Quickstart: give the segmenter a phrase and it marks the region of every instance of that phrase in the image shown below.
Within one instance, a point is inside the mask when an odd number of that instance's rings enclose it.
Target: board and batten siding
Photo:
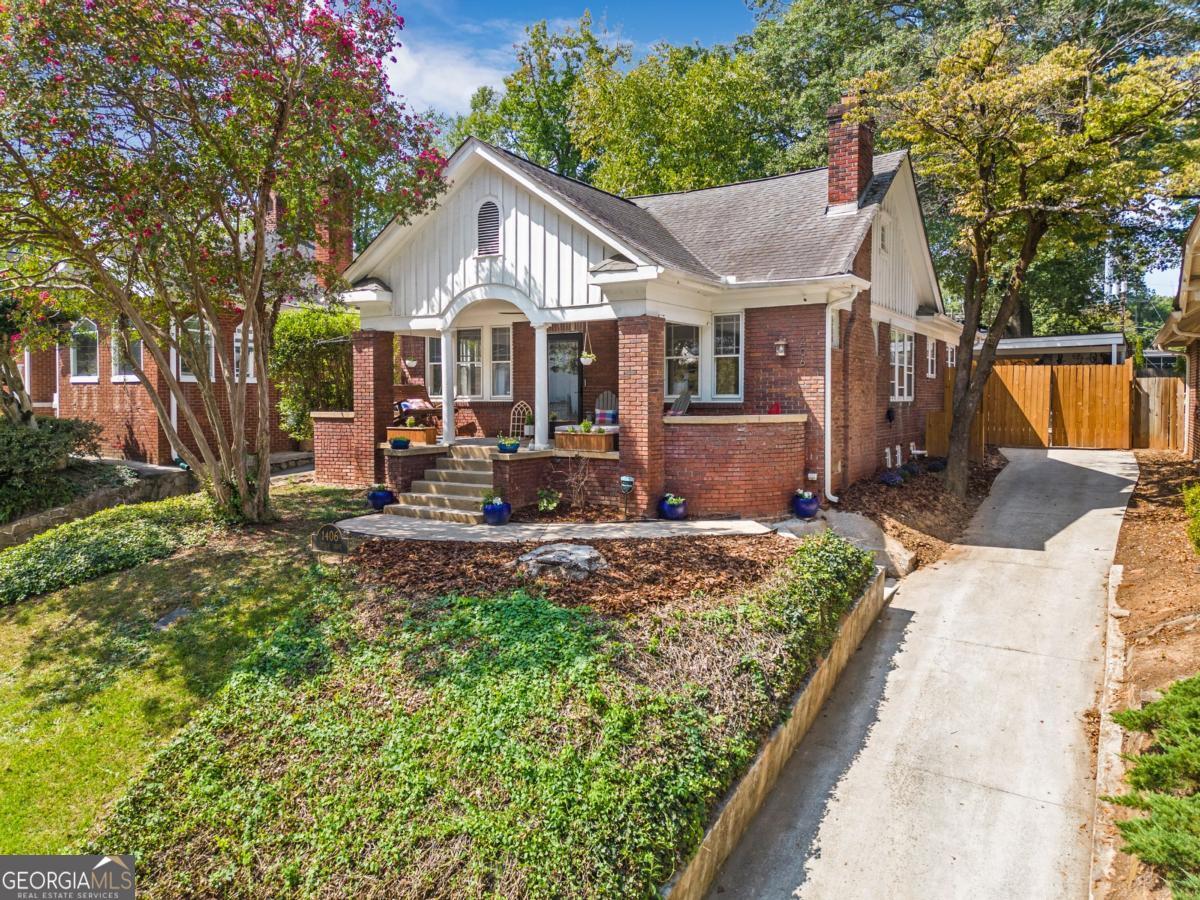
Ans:
[[[613,254],[611,250],[595,235],[505,175],[488,166],[476,171],[432,213],[415,223],[413,233],[378,274],[392,287],[394,314],[400,316],[439,315],[460,294],[478,286],[505,285],[525,293],[539,308],[562,308],[602,303],[600,288],[588,284],[588,268]],[[477,215],[480,205],[489,198],[499,206],[501,231],[501,255],[476,258]]]
[[[928,287],[918,290],[917,283],[925,285],[923,276],[914,281],[914,273],[920,272],[924,266],[924,233],[912,233],[914,227],[920,229],[920,216],[910,175],[903,169],[884,199],[881,211],[872,229],[872,255],[871,296],[872,304],[909,317],[916,316],[918,307],[922,302],[933,303],[934,299]],[[887,229],[887,250],[882,247],[882,227]]]

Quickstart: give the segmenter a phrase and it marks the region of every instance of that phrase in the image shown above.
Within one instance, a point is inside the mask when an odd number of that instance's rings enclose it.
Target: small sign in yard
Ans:
[[[319,553],[330,553],[347,554],[349,550],[345,535],[340,528],[332,524],[327,524],[322,526],[312,535],[311,546],[313,551]]]

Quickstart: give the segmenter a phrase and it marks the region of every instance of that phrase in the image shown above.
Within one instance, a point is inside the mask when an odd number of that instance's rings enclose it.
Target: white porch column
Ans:
[[[453,331],[448,328],[440,332],[442,371],[442,410],[443,430],[442,443],[447,446],[455,443],[455,402],[457,369],[453,343]]]
[[[535,431],[532,449],[545,449],[549,447],[548,370],[548,324],[534,324],[533,328],[535,337],[535,398],[534,407]]]

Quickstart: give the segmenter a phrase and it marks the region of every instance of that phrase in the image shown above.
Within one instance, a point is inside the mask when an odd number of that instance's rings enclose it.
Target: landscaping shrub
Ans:
[[[1188,526],[1188,535],[1196,551],[1200,554],[1200,482],[1188,486],[1183,489],[1184,508],[1190,519]]]
[[[144,889],[165,895],[353,895],[445,897],[651,897],[697,846],[716,804],[753,759],[763,735],[786,715],[790,698],[828,646],[841,616],[873,576],[871,557],[830,533],[801,543],[776,578],[739,599],[703,601],[642,616],[603,617],[585,608],[564,608],[524,591],[484,598],[451,596],[422,602],[369,593],[325,575],[314,582],[312,598],[245,665],[197,720],[161,753],[95,837],[95,845],[136,853]]]
[[[320,307],[306,307],[299,310],[283,312],[278,318],[274,331],[274,342],[270,356],[270,376],[279,390],[279,406],[282,429],[298,440],[309,440],[313,434],[310,412],[324,410],[348,410],[352,408],[353,371],[350,337],[359,322],[357,314]]]
[[[70,454],[98,456],[99,425],[84,420],[40,418],[36,429],[0,421],[0,523],[6,523],[28,513],[62,504],[71,500],[76,494],[73,484],[60,473]]]
[[[1133,766],[1126,774],[1126,781],[1134,790],[1129,794],[1108,800],[1149,814],[1143,817],[1117,822],[1128,850],[1159,871],[1169,884],[1175,898],[1200,898],[1200,675],[1176,683],[1158,700],[1136,710],[1125,710],[1114,715],[1115,721],[1123,727],[1153,735],[1153,744],[1144,752],[1133,758]]]
[[[0,607],[29,597],[83,582],[104,574],[129,568],[153,559],[168,556],[181,546],[200,541],[212,516],[208,503],[198,495],[106,509],[84,518],[55,527],[22,544],[0,552]]]

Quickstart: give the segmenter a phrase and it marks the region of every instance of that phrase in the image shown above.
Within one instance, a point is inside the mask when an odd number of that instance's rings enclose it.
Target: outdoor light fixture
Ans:
[[[630,494],[633,490],[635,485],[635,480],[634,476],[628,475],[621,475],[619,481],[620,488],[625,498],[624,505],[624,518],[628,520],[628,499]]]
[[[780,338],[775,341],[775,350],[777,357],[785,357],[787,352],[787,338]]]

